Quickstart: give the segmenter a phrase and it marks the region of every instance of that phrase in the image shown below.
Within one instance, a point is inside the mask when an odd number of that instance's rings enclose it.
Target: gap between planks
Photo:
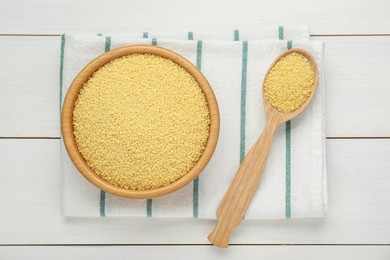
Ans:
[[[0,139],[62,139],[59,137],[0,137]]]
[[[372,36],[373,37],[382,36],[387,37],[385,36],[390,36],[390,33],[386,34],[312,34],[309,36],[314,37],[368,37]],[[59,37],[62,35],[60,34],[0,34],[0,37]]]
[[[97,246],[110,247],[124,247],[128,246],[133,247],[148,247],[152,246],[157,247],[184,247],[188,246],[199,247],[208,246],[213,247],[213,244],[0,244],[0,247],[59,247],[74,247],[72,246],[81,247]],[[354,246],[358,247],[365,246],[377,246],[386,247],[390,246],[390,244],[331,244],[246,244],[229,244],[229,246],[234,246],[238,247],[243,246],[247,247],[248,246],[266,246],[266,247],[270,246],[274,247],[285,246],[297,247],[314,246]]]
[[[359,139],[357,140],[364,139],[390,139],[390,137],[386,136],[380,137],[354,137],[356,136],[350,137],[346,137],[348,136],[342,137],[337,137],[331,136],[333,137],[326,137],[326,139],[331,140],[338,139],[345,140],[352,139],[350,140]],[[49,139],[49,140],[53,139],[54,140],[58,140],[62,138],[60,137],[0,137],[0,141],[2,139],[22,139],[20,140],[27,139],[32,139],[45,140]]]

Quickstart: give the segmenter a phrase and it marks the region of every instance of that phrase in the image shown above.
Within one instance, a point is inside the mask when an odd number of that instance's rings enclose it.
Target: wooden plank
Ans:
[[[59,51],[60,37],[0,37],[0,123],[0,136],[10,136],[14,137],[29,136],[43,136],[48,137],[59,136]]]
[[[227,2],[222,0],[214,1],[203,0],[193,1],[130,1],[122,0],[113,2],[103,1],[94,1],[93,6],[89,0],[78,0],[54,2],[49,0],[30,1],[24,2],[8,0],[0,2],[0,33],[40,33],[87,32],[93,33],[102,32],[124,32],[132,30],[168,30],[187,29],[196,30],[247,27],[254,27],[270,25],[293,25],[310,24],[314,34],[361,34],[390,33],[390,2],[386,0],[363,1],[344,1],[332,0],[310,1],[305,0],[280,2],[271,0],[259,1],[254,0],[244,1],[233,1]]]
[[[326,122],[327,136],[333,137],[342,136],[390,136],[390,120],[383,119],[390,119],[390,72],[390,37],[314,37],[315,40],[325,40],[325,61],[326,109]]]
[[[172,244],[208,244],[207,236],[215,225],[215,221],[198,219],[102,218],[65,218],[61,216],[61,185],[59,140],[19,140],[1,139],[0,144],[0,170],[2,178],[0,193],[1,212],[0,217],[0,244]],[[328,162],[329,212],[324,219],[308,219],[277,221],[244,221],[232,234],[231,243],[238,244],[390,244],[390,208],[387,201],[390,196],[390,179],[388,174],[390,170],[390,139],[381,140],[372,139],[368,140],[328,140]]]
[[[41,260],[50,259],[83,259],[90,258],[98,260],[115,259],[159,259],[163,260],[178,259],[196,260],[201,259],[222,259],[227,260],[246,259],[250,260],[267,259],[271,260],[275,259],[292,259],[341,260],[347,259],[362,260],[370,259],[373,260],[385,260],[389,259],[390,253],[390,246],[233,246],[224,250],[209,246],[107,246],[58,246],[42,247],[20,246],[5,246],[0,248],[0,254],[8,260],[17,259],[37,259]]]
[[[314,40],[325,40],[326,111],[327,136],[332,137],[390,137],[390,120],[383,120],[390,117],[390,90],[389,86],[390,82],[390,37],[313,37]],[[0,77],[2,81],[0,88],[0,122],[8,122],[0,125],[0,137],[8,136],[15,137],[59,137],[59,79],[60,41],[59,37],[0,37],[0,48],[4,51],[0,52]]]

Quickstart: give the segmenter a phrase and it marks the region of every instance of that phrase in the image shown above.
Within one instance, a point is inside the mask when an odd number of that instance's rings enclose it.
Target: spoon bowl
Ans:
[[[318,79],[318,69],[315,60],[311,54],[304,50],[298,48],[294,48],[285,52],[278,56],[270,66],[267,72],[263,82],[262,94],[263,98],[264,105],[267,116],[271,113],[275,115],[280,121],[280,124],[290,120],[295,117],[299,114],[308,106],[314,95],[317,87]],[[285,57],[293,53],[297,53],[305,57],[309,61],[312,66],[314,73],[314,83],[313,88],[311,93],[304,103],[296,110],[290,113],[286,113],[280,112],[277,108],[273,107],[265,95],[265,87],[264,87],[267,76],[278,61],[284,57]]]
[[[299,115],[308,105],[314,95],[317,85],[318,72],[316,63],[313,57],[307,52],[301,49],[296,48],[285,52],[276,58],[268,70],[263,83],[263,95],[265,111],[267,120],[265,128],[262,134],[257,141],[251,148],[242,162],[219,207],[217,213],[218,222],[216,227],[208,238],[210,242],[219,247],[227,247],[229,243],[229,239],[232,229],[240,224],[243,218],[251,200],[259,184],[266,162],[271,145],[273,137],[277,128],[283,123]],[[285,113],[281,112],[270,103],[266,97],[264,88],[266,79],[268,75],[277,62],[278,62],[284,57],[292,53],[296,53],[301,55],[308,59],[314,72],[314,84],[311,93],[302,105],[296,110],[289,113]]]

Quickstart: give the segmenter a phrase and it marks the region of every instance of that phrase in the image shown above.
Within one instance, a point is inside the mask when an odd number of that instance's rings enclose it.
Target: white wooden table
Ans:
[[[84,259],[89,256],[93,259],[240,259],[390,259],[390,0],[355,0],[287,1],[283,0],[213,1],[208,0],[186,1],[175,0],[171,1],[125,0],[116,1],[88,0],[55,1],[50,0],[27,1],[0,0],[0,251],[0,259]],[[117,32],[178,29],[201,30],[224,28],[239,28],[266,25],[310,25],[313,38],[325,41],[327,157],[329,196],[329,211],[325,219],[280,221],[245,221],[235,232],[228,250],[217,249],[209,245],[206,237],[215,225],[214,221],[190,219],[186,220],[154,219],[75,219],[62,217],[60,211],[61,191],[59,141],[60,130],[59,117],[59,94],[60,32],[113,33]]]

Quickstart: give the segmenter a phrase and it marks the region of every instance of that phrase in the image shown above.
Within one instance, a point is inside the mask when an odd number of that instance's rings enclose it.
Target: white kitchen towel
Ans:
[[[86,64],[100,54],[123,45],[140,43],[158,45],[172,50],[182,55],[198,67],[209,81],[215,93],[219,106],[221,123],[219,140],[214,154],[209,164],[195,181],[178,191],[162,197],[150,200],[134,200],[117,197],[99,190],[85,179],[73,165],[61,141],[61,151],[63,199],[62,203],[63,215],[76,217],[114,217],[179,217],[216,218],[216,210],[239,166],[240,162],[261,133],[265,125],[265,117],[261,92],[263,79],[269,66],[277,56],[288,49],[297,47],[309,51],[314,57],[318,65],[320,79],[316,94],[308,108],[298,117],[280,127],[276,134],[261,182],[245,216],[246,219],[275,219],[313,217],[322,217],[325,211],[327,203],[325,157],[323,57],[323,42],[309,40],[309,31],[307,27],[292,28],[280,27],[252,30],[235,30],[219,32],[142,32],[123,35],[62,35],[60,84],[61,102],[75,76]]]

